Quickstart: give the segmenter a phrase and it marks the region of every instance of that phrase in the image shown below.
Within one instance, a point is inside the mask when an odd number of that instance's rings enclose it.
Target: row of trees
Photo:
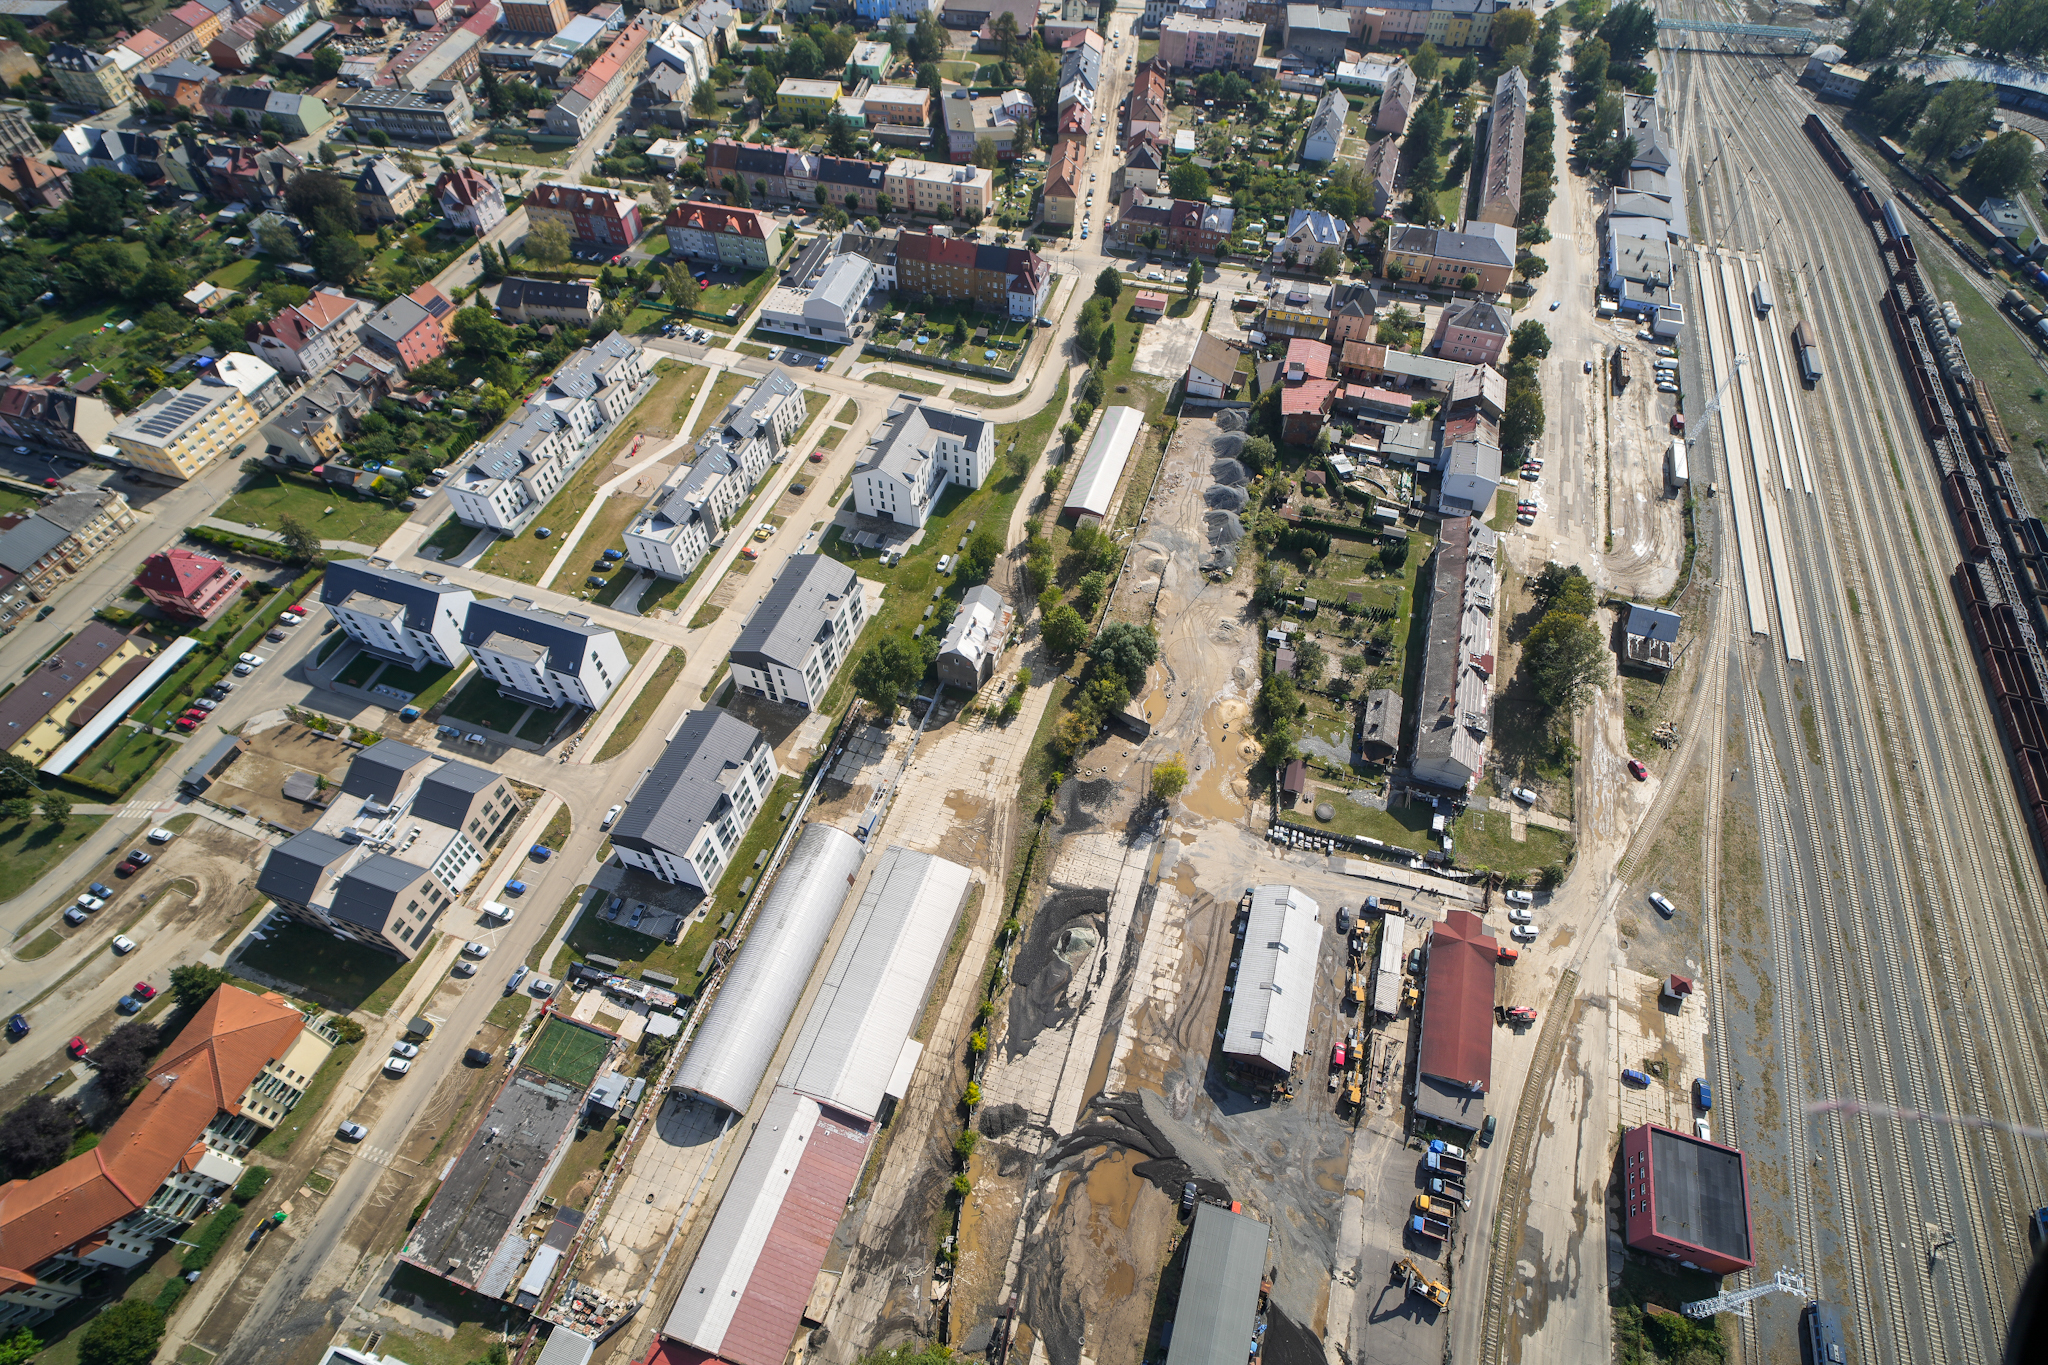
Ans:
[[[1523,642],[1522,667],[1536,699],[1555,717],[1567,717],[1581,707],[1607,676],[1606,649],[1593,621],[1598,605],[1591,583],[1580,568],[1551,562],[1534,578],[1533,591],[1540,616]]]
[[[1919,77],[1904,77],[1896,66],[1884,65],[1872,71],[1854,101],[1856,113],[1882,135],[1902,140],[1937,173],[1944,173],[1952,156],[1980,137],[1996,110],[1995,89],[1983,82],[1951,81],[1936,93]],[[2010,196],[2040,179],[2042,165],[2032,137],[2017,130],[2009,130],[1989,140],[1968,159],[1968,178],[1984,193]]]
[[[2048,52],[2048,0],[1996,0],[1980,5],[1959,0],[1866,0],[1857,9],[1843,47],[1849,63],[1866,68],[1896,57],[1971,44],[1981,56],[2036,58]]]
[[[1543,323],[1532,319],[1518,325],[1511,336],[1505,373],[1506,395],[1500,430],[1502,449],[1511,452],[1524,452],[1543,434],[1546,418],[1541,389],[1537,379],[1537,364],[1550,354],[1551,342]]]

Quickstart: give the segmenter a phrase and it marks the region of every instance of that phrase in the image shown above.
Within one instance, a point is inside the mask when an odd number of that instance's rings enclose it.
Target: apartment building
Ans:
[[[817,707],[850,653],[867,619],[859,579],[851,567],[822,554],[793,555],[748,618],[728,656],[737,689],[750,695],[812,709]]]
[[[546,181],[530,190],[525,201],[530,225],[552,222],[561,224],[580,247],[619,252],[640,240],[643,230],[635,196],[624,191]]]
[[[0,435],[54,446],[86,456],[107,442],[116,421],[112,412],[103,399],[56,386],[29,382],[0,387]]]
[[[926,230],[905,230],[897,240],[897,291],[911,296],[971,301],[978,310],[1018,319],[1033,319],[1040,313],[1051,284],[1051,272],[1045,261],[1029,248],[984,244]]]
[[[113,427],[108,438],[128,461],[150,472],[181,481],[194,477],[221,457],[240,450],[243,439],[256,426],[257,412],[239,391],[208,374],[181,390],[161,389]]]
[[[560,32],[571,21],[565,0],[504,0],[503,21],[505,27],[513,31],[552,35]]]
[[[512,827],[522,806],[507,780],[495,772],[458,761],[446,761],[401,741],[383,740],[354,755],[337,795],[310,828],[270,850],[259,875],[256,888],[289,917],[409,961],[427,946],[440,918],[454,907],[484,864],[488,848]]]
[[[356,345],[356,331],[369,316],[370,305],[329,286],[314,290],[302,304],[285,306],[273,318],[251,324],[245,332],[258,358],[282,373],[303,377],[319,374],[345,357]]]
[[[653,18],[644,14],[635,18],[546,113],[545,126],[554,135],[581,139],[589,136],[598,125],[630,92],[645,61],[645,48],[653,32]]]
[[[537,607],[530,598],[513,598],[471,603],[463,627],[463,642],[481,671],[496,682],[502,694],[552,710],[568,705],[598,709],[619,685],[630,667],[615,631],[592,624],[586,615],[558,613]]]
[[[1046,174],[1041,193],[1041,219],[1046,223],[1069,227],[1079,222],[1081,204],[1089,189],[1085,178],[1088,143],[1083,136],[1062,136],[1049,154]]]
[[[1382,273],[1393,279],[1460,287],[1465,276],[1472,275],[1477,292],[1497,295],[1508,288],[1517,251],[1515,228],[1507,225],[1477,221],[1468,223],[1463,231],[1412,226],[1395,226],[1390,232],[1382,261]]]
[[[834,80],[817,80],[789,77],[782,80],[777,88],[775,106],[777,111],[799,119],[808,117],[821,120],[837,109],[842,90],[839,82]]]
[[[971,162],[977,145],[984,142],[993,144],[999,161],[1014,159],[1019,132],[1027,132],[1037,113],[1029,97],[1021,90],[1009,90],[997,95],[977,96],[966,90],[955,89],[946,91],[941,103],[946,123],[948,156],[957,163]]]
[[[1304,136],[1301,157],[1303,161],[1326,163],[1334,161],[1344,140],[1349,109],[1348,101],[1342,90],[1332,89],[1322,96]]]
[[[993,205],[993,170],[981,167],[935,163],[911,158],[899,158],[886,163],[884,170],[884,190],[898,212],[908,211],[927,216],[959,218],[973,224],[987,216]]]
[[[139,61],[124,66],[117,53],[99,53],[68,43],[53,44],[44,60],[45,67],[67,101],[99,109],[109,109],[124,105],[134,98],[135,91],[129,71],[139,68]]]
[[[1162,197],[1136,197],[1127,200],[1116,221],[1109,226],[1108,239],[1121,246],[1147,246],[1156,241],[1174,251],[1200,255],[1215,255],[1225,247],[1235,223],[1235,209],[1191,200],[1175,200]]]
[[[503,190],[496,174],[467,167],[443,171],[432,188],[433,200],[442,216],[450,225],[471,232],[480,237],[485,236],[506,218]]]
[[[212,620],[233,603],[245,581],[243,573],[212,557],[175,547],[148,557],[133,586],[169,617],[202,624]]]
[[[393,360],[407,372],[445,354],[451,341],[446,325],[453,312],[453,304],[431,284],[425,284],[378,310],[363,322],[359,337],[373,349]]]
[[[1453,300],[1442,309],[1428,348],[1442,358],[1474,365],[1497,366],[1513,329],[1512,314],[1505,308],[1489,300]]]
[[[612,849],[624,864],[648,872],[668,883],[694,886],[708,892],[716,887],[779,774],[770,745],[760,730],[715,707],[687,713],[612,830]]]
[[[321,582],[320,601],[346,634],[374,655],[413,669],[457,664],[468,657],[462,630],[475,597],[469,589],[446,581],[439,574],[407,572],[375,558],[331,561]]]
[[[1520,68],[1509,67],[1497,81],[1488,121],[1486,153],[1481,170],[1482,199],[1478,217],[1481,221],[1515,227],[1519,212],[1529,94],[1527,78]]]
[[[688,259],[714,261],[734,269],[765,269],[782,258],[783,230],[772,216],[755,210],[699,200],[687,200],[673,205],[664,219],[671,253]]]
[[[870,128],[901,127],[922,130],[929,129],[932,93],[920,87],[872,85],[862,94],[862,114]]]
[[[937,498],[950,483],[970,488],[979,488],[992,471],[995,457],[994,424],[980,417],[922,402],[911,402],[891,412],[866,449],[853,475],[855,507],[859,514],[915,527],[923,527]]]
[[[590,279],[577,278],[560,281],[513,277],[506,277],[500,287],[496,306],[501,314],[517,322],[561,322],[588,327],[603,309],[602,294]]]
[[[0,592],[4,592],[9,609],[0,608],[0,617],[11,621],[31,600],[40,601],[61,582],[75,574],[135,524],[135,516],[122,493],[108,488],[58,495],[32,510],[0,516]]]
[[[1159,45],[1155,60],[1169,71],[1180,75],[1214,70],[1253,73],[1265,36],[1264,25],[1243,20],[1203,19],[1175,13],[1162,20],[1159,26]]]
[[[466,89],[458,83],[434,89],[410,90],[393,87],[379,87],[351,90],[340,102],[354,128],[381,131],[395,141],[423,144],[439,144],[468,138],[475,130],[475,111]]]

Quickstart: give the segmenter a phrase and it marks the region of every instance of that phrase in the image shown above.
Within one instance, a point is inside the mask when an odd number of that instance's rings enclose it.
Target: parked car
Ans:
[[[529,970],[526,965],[522,963],[515,970],[509,979],[505,988],[504,993],[509,996],[518,990],[521,983],[527,975]]]
[[[135,983],[132,992],[136,997],[146,1002],[153,999],[158,993],[157,989],[146,980]]]
[[[1652,1084],[1651,1077],[1641,1070],[1630,1068],[1623,1070],[1621,1074],[1624,1082],[1642,1088],[1646,1088]]]
[[[536,528],[534,534],[537,539],[547,539],[553,534],[551,528],[543,526]]]
[[[1517,889],[1509,889],[1504,892],[1504,899],[1511,905],[1524,907],[1533,905],[1533,897],[1531,893],[1525,890]]]
[[[238,662],[248,665],[252,669],[263,665],[266,661],[264,657],[253,653],[245,652],[239,656]]]
[[[88,894],[81,894],[77,900],[77,905],[86,911],[93,912],[103,909],[107,902],[105,898]]]
[[[605,578],[592,575],[587,577],[587,586],[593,589],[601,590],[607,586],[608,582]]]
[[[10,1039],[18,1039],[28,1034],[31,1030],[31,1025],[23,1014],[16,1013],[10,1016],[7,1026],[7,1033]]]
[[[406,499],[399,504],[399,509],[404,512],[411,512],[417,510],[418,504],[414,499]]]
[[[237,677],[246,676],[252,671],[252,666],[238,661],[231,670]]]
[[[132,849],[126,858],[138,866],[143,866],[153,861],[153,855],[139,849]]]
[[[1672,917],[1675,913],[1675,907],[1671,901],[1660,892],[1652,891],[1648,897],[1649,901],[1666,918]]]
[[[175,729],[186,732],[193,730],[200,722],[201,716],[189,714],[179,716],[173,723]]]
[[[1513,787],[1510,793],[1514,800],[1527,804],[1534,804],[1538,798],[1535,790],[1525,787]]]
[[[368,1136],[368,1128],[356,1122],[345,1122],[337,1129],[337,1136],[344,1141],[359,1142]]]
[[[117,1013],[126,1016],[138,1013],[144,1004],[131,995],[124,995],[117,1003]]]
[[[94,882],[88,886],[88,893],[94,896],[104,898],[111,898],[114,893],[112,889],[98,882]]]
[[[280,628],[276,628],[268,632],[265,637],[270,642],[281,642],[286,639],[286,632]]]
[[[453,964],[451,971],[454,976],[465,978],[474,976],[477,969],[475,963],[463,957]]]
[[[481,959],[487,956],[491,950],[489,946],[480,942],[470,941],[463,944],[462,953],[472,958]]]
[[[600,831],[610,829],[623,810],[623,806],[615,803],[607,812],[600,825]]]
[[[175,836],[174,832],[167,828],[159,827],[150,830],[146,836],[149,842],[160,844],[167,843]]]
[[[219,701],[211,698],[203,697],[194,701],[192,709],[200,712],[209,713],[218,707]]]
[[[530,850],[529,856],[536,862],[545,862],[551,859],[554,851],[546,845],[536,844]]]
[[[88,917],[86,911],[74,904],[66,910],[63,917],[66,923],[75,927],[84,923]]]
[[[1519,925],[1533,925],[1533,909],[1519,906],[1509,911],[1509,918],[1512,923]]]
[[[419,1048],[416,1044],[400,1041],[392,1044],[391,1055],[407,1059],[416,1058],[419,1054]]]
[[[553,993],[556,987],[555,983],[545,978],[536,978],[528,985],[528,990],[536,996],[545,998]]]
[[[66,1044],[66,1052],[74,1059],[82,1059],[89,1053],[89,1045],[79,1036],[75,1036]]]
[[[125,955],[135,950],[138,945],[134,940],[125,935],[117,935],[113,940],[111,946],[116,955]]]
[[[391,1057],[386,1060],[384,1067],[385,1073],[397,1076],[403,1076],[410,1072],[412,1064],[410,1060],[398,1057]]]
[[[1420,947],[1410,950],[1407,958],[1406,969],[1409,975],[1419,975],[1422,969],[1424,954],[1424,950]]]
[[[1534,941],[1538,935],[1538,927],[1531,923],[1515,925],[1511,930],[1511,937],[1519,941],[1528,942]]]
[[[528,888],[523,881],[512,880],[506,883],[505,890],[509,895],[523,895]]]
[[[1694,1079],[1693,1086],[1695,1103],[1700,1110],[1706,1111],[1711,1109],[1712,1099],[1712,1092],[1709,1084],[1703,1077]]]
[[[463,1060],[465,1064],[473,1066],[482,1066],[489,1065],[494,1058],[493,1052],[487,1049],[472,1047],[466,1050]]]
[[[1479,1145],[1485,1146],[1490,1145],[1494,1138],[1497,1127],[1497,1115],[1488,1114],[1483,1122],[1478,1139]]]
[[[827,457],[824,451],[820,450],[812,453],[809,457],[809,462],[816,463],[823,463]]]
[[[1628,771],[1638,781],[1646,780],[1649,774],[1646,766],[1639,759],[1631,758],[1627,762]]]

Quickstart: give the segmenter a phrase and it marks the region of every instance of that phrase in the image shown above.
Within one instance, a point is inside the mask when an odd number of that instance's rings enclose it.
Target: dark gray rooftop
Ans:
[[[1197,1205],[1171,1344],[1166,1355],[1167,1365],[1243,1365],[1254,1341],[1259,1293],[1266,1266],[1269,1231],[1265,1222],[1207,1203]]]
[[[416,573],[372,564],[366,560],[343,560],[330,563],[321,583],[320,598],[322,604],[331,608],[340,604],[356,591],[380,600],[398,603],[405,608],[405,627],[425,633],[432,632],[435,611],[440,609],[442,599],[456,594],[469,595],[469,589],[447,582],[434,582]]]
[[[31,515],[11,529],[0,534],[0,565],[18,574],[30,571],[46,557],[70,540],[74,532],[41,515]]]
[[[1682,619],[1678,614],[1637,603],[1631,603],[1625,629],[1627,635],[1649,638],[1667,644],[1676,643]]]
[[[386,739],[359,752],[351,762],[342,784],[345,795],[391,804],[396,797],[405,774],[416,765],[431,760],[433,755],[401,741]]]
[[[792,556],[749,617],[730,653],[731,662],[761,669],[775,663],[800,672],[815,645],[832,632],[839,606],[848,594],[859,592],[857,575],[851,567],[821,554]]]
[[[475,651],[494,635],[502,635],[547,649],[549,671],[565,675],[580,675],[591,640],[614,633],[610,629],[575,620],[515,598],[476,602],[468,611],[462,637],[465,646]]]
[[[257,880],[257,891],[276,899],[307,905],[314,901],[324,870],[351,851],[351,846],[334,837],[316,830],[309,830],[294,836],[271,851]]]
[[[334,917],[375,930],[383,930],[397,908],[396,899],[424,875],[428,869],[385,854],[372,854],[343,876],[336,889],[329,912]]]
[[[591,309],[596,293],[594,286],[589,280],[553,281],[508,276],[502,284],[498,304],[501,309],[510,310],[525,307],[538,307],[552,309]]]
[[[685,854],[700,828],[730,803],[721,780],[729,769],[743,765],[756,744],[765,742],[761,731],[718,708],[707,708],[687,714],[613,831],[613,843],[638,851],[665,850],[677,855]]]
[[[1746,1181],[1740,1152],[1653,1126],[1651,1133],[1651,1167],[1659,1235],[1738,1259],[1753,1260]]]
[[[411,808],[413,816],[444,826],[460,828],[475,798],[500,779],[497,773],[466,763],[450,761],[424,777]]]

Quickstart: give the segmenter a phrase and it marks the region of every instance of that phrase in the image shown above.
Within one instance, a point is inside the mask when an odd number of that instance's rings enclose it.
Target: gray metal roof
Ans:
[[[409,297],[401,296],[372,315],[363,325],[363,329],[375,339],[395,347],[400,341],[433,315],[423,306]]]
[[[586,309],[594,313],[598,306],[598,293],[590,280],[556,281],[532,279],[524,277],[508,277],[502,282],[497,306],[505,311],[529,306],[563,310]]]
[[[195,763],[189,765],[181,777],[181,784],[195,782],[210,776],[212,770],[229,752],[241,743],[238,735],[226,734],[217,739]]]
[[[13,528],[0,534],[0,565],[19,574],[28,572],[73,537],[72,531],[40,515],[31,515]]]
[[[422,781],[411,808],[413,816],[447,827],[460,828],[477,795],[499,780],[497,773],[467,763],[450,761],[426,776]]]
[[[398,897],[427,873],[427,869],[385,854],[373,854],[344,875],[337,886],[329,912],[334,917],[372,929],[382,930],[393,915]]]
[[[1197,1205],[1193,1228],[1166,1365],[1243,1365],[1254,1345],[1258,1297],[1266,1266],[1270,1230],[1264,1222],[1211,1204]]]
[[[548,650],[548,670],[562,675],[579,675],[591,640],[616,633],[606,627],[594,626],[515,598],[474,603],[469,609],[463,631],[463,643],[474,651],[494,635],[504,635]]]
[[[801,999],[812,968],[822,952],[863,858],[862,844],[837,827],[812,822],[802,831],[767,897],[693,1043],[676,1070],[673,1085],[743,1114],[751,1103]],[[643,804],[637,798],[628,815]]]
[[[981,429],[988,425],[984,419],[924,403],[914,403],[895,414],[888,428],[870,449],[876,452],[871,459],[864,461],[860,468],[877,468],[898,478],[911,479],[911,468],[930,458],[936,433],[951,436],[970,446],[979,446]]]
[[[1631,602],[1625,630],[1627,635],[1646,637],[1665,643],[1676,643],[1682,619],[1678,614]]]
[[[256,885],[259,892],[274,899],[306,904],[315,900],[325,869],[351,852],[351,846],[334,837],[316,830],[309,830],[294,836],[271,851],[259,875]]]
[[[703,824],[717,815],[730,801],[721,780],[728,769],[745,763],[756,745],[765,742],[760,731],[717,707],[688,712],[613,831],[613,843],[647,853],[658,848],[677,856],[684,856]]]
[[[435,613],[444,597],[456,594],[469,597],[469,589],[453,583],[432,581],[416,573],[392,568],[375,566],[364,560],[343,560],[330,563],[323,578],[320,593],[321,604],[333,608],[358,591],[379,600],[400,604],[404,607],[406,628],[425,633],[431,632]]]
[[[839,606],[849,594],[859,592],[857,575],[851,567],[818,553],[792,556],[748,619],[730,653],[731,662],[763,670],[774,663],[800,672],[815,645],[834,631]]]
[[[359,752],[352,760],[341,784],[345,795],[391,804],[396,797],[405,774],[415,766],[432,759],[433,755],[401,741],[386,739]]]

